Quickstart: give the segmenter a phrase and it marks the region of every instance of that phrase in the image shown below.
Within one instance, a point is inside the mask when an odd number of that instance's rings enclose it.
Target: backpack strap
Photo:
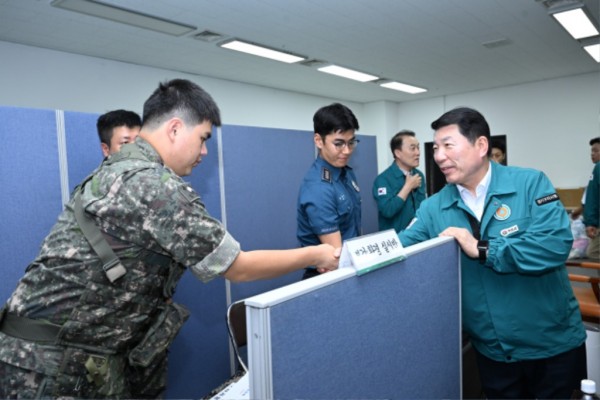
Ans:
[[[111,283],[125,275],[126,271],[120,260],[114,252],[91,217],[85,213],[82,205],[81,194],[83,185],[74,193],[74,213],[76,220],[80,227],[85,237],[99,257],[103,265],[103,269],[107,277]]]

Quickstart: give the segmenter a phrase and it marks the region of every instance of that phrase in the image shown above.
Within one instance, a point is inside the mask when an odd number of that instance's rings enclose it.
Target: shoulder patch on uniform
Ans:
[[[385,187],[379,187],[377,190],[377,194],[378,196],[382,196],[387,194],[387,188]]]
[[[192,203],[200,199],[199,195],[189,186],[185,185],[181,185],[178,190],[181,195],[190,203]]]
[[[536,204],[539,206],[559,200],[559,197],[557,193],[553,193],[553,194],[542,197],[535,200]]]
[[[325,167],[322,167],[322,171],[321,178],[322,180],[331,183],[332,181],[331,174],[330,170]]]

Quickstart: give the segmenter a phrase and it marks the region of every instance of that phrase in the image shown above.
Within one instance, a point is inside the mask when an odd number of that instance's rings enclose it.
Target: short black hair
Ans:
[[[144,103],[143,118],[144,127],[156,127],[171,118],[176,116],[182,119],[186,125],[194,126],[201,124],[205,121],[209,121],[213,126],[221,126],[220,112],[217,105],[211,96],[198,85],[188,80],[180,79],[174,79],[159,84],[159,86]]]
[[[490,144],[490,129],[488,123],[481,113],[474,109],[466,107],[457,107],[445,113],[436,120],[431,123],[431,127],[433,130],[437,130],[449,125],[457,124],[460,133],[468,139],[470,143],[474,144],[479,137],[484,136]],[[491,156],[491,146],[488,146],[488,151],[487,155]]]
[[[313,118],[314,132],[320,134],[322,138],[329,134],[339,131],[346,131],[351,129],[358,130],[359,128],[358,120],[349,108],[339,103],[335,103],[321,108],[314,114]]]
[[[410,130],[402,130],[400,131],[394,135],[390,142],[390,147],[393,155],[394,155],[394,151],[401,148],[403,143],[403,138],[406,136],[416,137],[416,133]]]
[[[589,143],[590,146],[593,146],[595,144],[600,144],[600,137],[596,137],[592,139],[591,139]]]
[[[142,123],[140,116],[136,112],[120,109],[116,110],[110,111],[99,117],[96,124],[99,137],[101,142],[109,146],[113,135],[113,129],[117,127],[124,126],[129,127],[127,128],[141,127]]]

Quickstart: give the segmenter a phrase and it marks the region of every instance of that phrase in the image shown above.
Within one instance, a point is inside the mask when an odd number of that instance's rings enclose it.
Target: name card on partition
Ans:
[[[406,253],[394,229],[391,229],[358,237],[344,241],[340,258],[339,268],[350,267],[355,268],[359,276],[388,265],[406,259]]]

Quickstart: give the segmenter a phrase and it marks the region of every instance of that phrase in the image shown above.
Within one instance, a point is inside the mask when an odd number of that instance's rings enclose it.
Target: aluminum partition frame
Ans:
[[[249,298],[245,301],[246,305],[249,365],[250,373],[250,398],[273,399],[275,395],[274,390],[272,356],[271,347],[272,343],[271,308],[296,297],[313,292],[337,282],[352,278],[356,275],[354,269],[347,268],[338,270]],[[406,248],[408,257],[447,242],[455,240],[451,238],[437,238]],[[463,393],[462,382],[462,348],[461,335],[459,331],[457,347],[459,368],[458,385],[461,398]],[[461,313],[460,267],[460,251],[458,251],[457,263],[458,291],[458,326],[460,330]],[[333,375],[330,379],[336,379]]]

